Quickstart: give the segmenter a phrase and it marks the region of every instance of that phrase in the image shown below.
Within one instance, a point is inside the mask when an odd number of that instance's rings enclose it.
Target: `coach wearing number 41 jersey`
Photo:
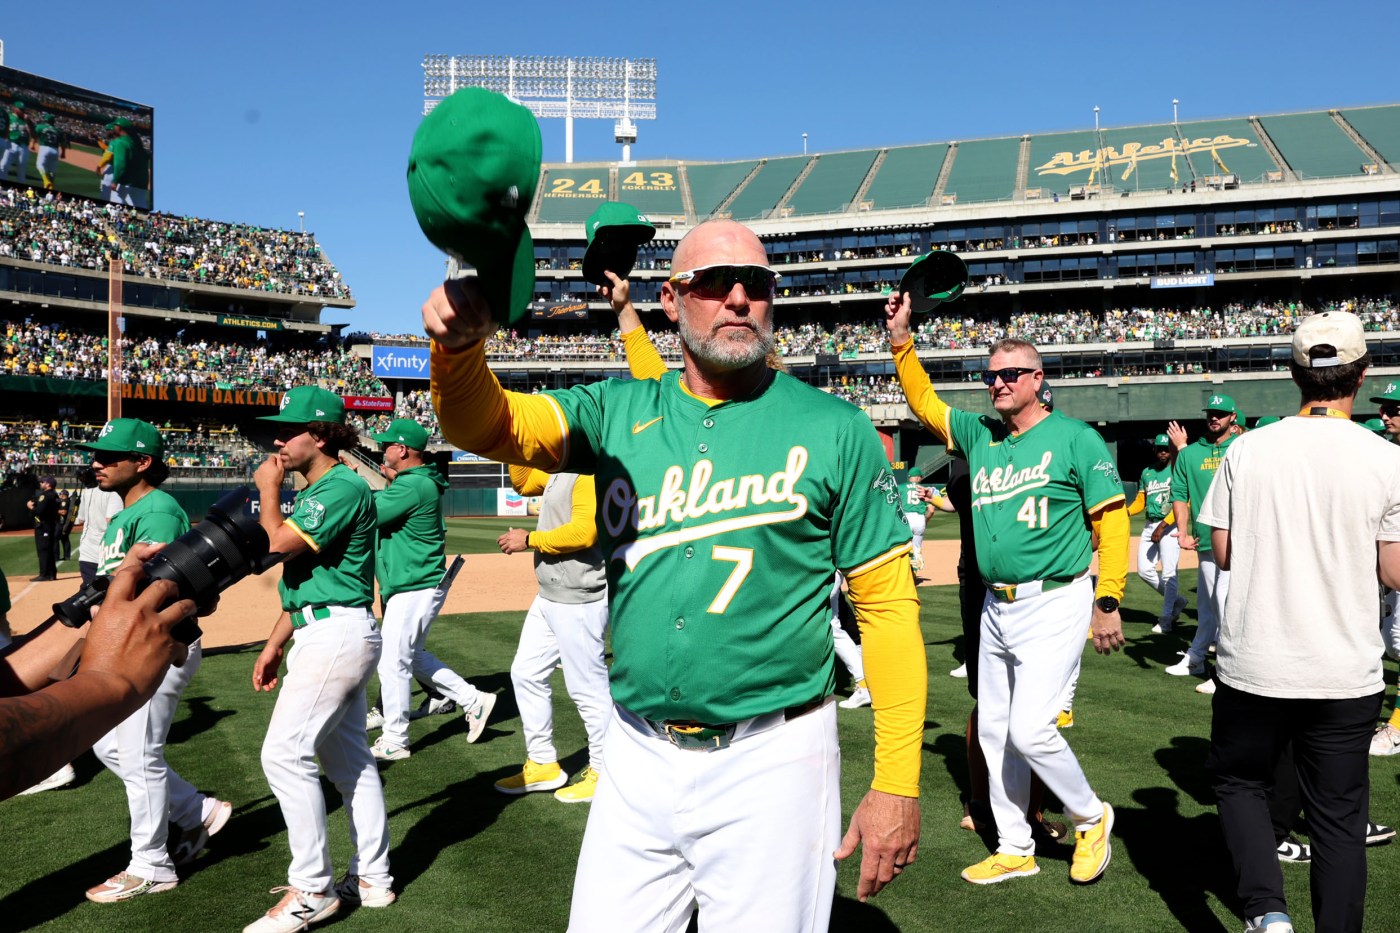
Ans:
[[[1007,339],[993,345],[984,380],[998,418],[952,409],[939,398],[917,358],[909,328],[911,305],[908,292],[890,296],[884,309],[898,376],[913,411],[952,451],[967,459],[971,476],[971,505],[979,571],[987,591],[983,604],[979,652],[978,735],[989,769],[989,796],[999,835],[998,852],[961,873],[965,881],[986,885],[1037,873],[1031,827],[1026,817],[1032,769],[1061,801],[1077,827],[1071,879],[1082,884],[1097,879],[1109,864],[1113,809],[1096,796],[1056,723],[1061,700],[1078,670],[1087,622],[1097,651],[1108,654],[1124,645],[1118,608],[1126,580],[1129,525],[1118,471],[1101,437],[1085,423],[1045,410],[1038,397],[1043,378],[1039,352],[1026,341]],[[1088,573],[1093,553],[1091,533],[1099,535],[1100,574],[1096,590]]]

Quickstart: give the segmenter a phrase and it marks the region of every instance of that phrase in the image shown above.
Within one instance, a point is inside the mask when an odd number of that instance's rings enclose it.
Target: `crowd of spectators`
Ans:
[[[96,438],[103,425],[65,419],[0,421],[0,454],[6,474],[15,475],[47,467],[87,465],[91,462],[92,454],[76,446]],[[177,426],[167,420],[160,428],[166,448],[166,463],[173,468],[213,468],[232,469],[250,475],[265,455],[232,426],[201,421],[194,424]]]

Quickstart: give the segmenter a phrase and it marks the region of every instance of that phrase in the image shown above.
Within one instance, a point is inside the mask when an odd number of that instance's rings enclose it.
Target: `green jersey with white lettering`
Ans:
[[[921,496],[923,488],[922,484],[907,482],[900,485],[900,500],[902,509],[907,513],[924,514],[927,505]]]
[[[1016,584],[1037,580],[1072,578],[1088,568],[1092,558],[1092,537],[1089,516],[1125,496],[1116,465],[1101,436],[1087,424],[1055,411],[1021,434],[1012,434],[1001,419],[950,408],[948,422],[951,445],[964,454],[969,464],[972,514],[979,569],[983,580],[993,584]]]
[[[1170,497],[1172,481],[1172,466],[1169,464],[1160,468],[1153,466],[1145,468],[1141,475],[1139,486],[1144,495],[1145,520],[1150,523],[1163,520],[1170,509]]]
[[[98,573],[103,576],[113,573],[134,543],[155,543],[168,544],[190,530],[191,526],[185,511],[171,495],[159,489],[153,489],[131,505],[123,508],[110,519],[103,537],[102,549],[98,562]]]
[[[1211,530],[1196,519],[1227,448],[1238,436],[1228,432],[1218,443],[1211,443],[1204,436],[1178,452],[1172,474],[1171,502],[1189,502],[1193,533],[1198,538],[1197,553],[1208,553],[1212,551]]]
[[[385,600],[399,593],[435,588],[444,573],[445,543],[445,526],[441,497],[450,484],[435,466],[425,465],[400,471],[389,486],[374,494],[378,538],[375,562],[381,597]]]
[[[830,694],[835,683],[829,600],[835,570],[852,577],[908,551],[911,540],[887,457],[870,420],[859,409],[784,374],[770,374],[752,395],[710,406],[684,390],[675,370],[656,380],[614,380],[544,393],[558,404],[569,431],[560,470],[595,476],[599,543],[607,562],[613,654],[612,695],[619,704],[649,719],[727,723],[804,704]]]
[[[353,470],[338,462],[316,481],[299,492],[286,523],[293,526],[311,548],[284,562],[279,589],[283,610],[332,606],[356,608],[372,606],[374,587],[375,515],[371,489]]]

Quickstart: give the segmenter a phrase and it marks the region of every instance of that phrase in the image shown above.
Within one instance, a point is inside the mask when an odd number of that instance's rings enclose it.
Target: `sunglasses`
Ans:
[[[987,386],[993,386],[998,378],[1003,384],[1010,385],[1016,383],[1022,375],[1033,373],[1039,371],[1033,368],[1015,367],[1008,367],[996,370],[987,370],[982,375],[982,382]]]
[[[1400,414],[1400,405],[1396,404],[1382,404],[1379,409],[1381,414],[1387,417],[1394,417],[1398,414]]]
[[[771,301],[774,297],[780,274],[767,266],[752,264],[715,264],[681,272],[670,277],[669,282],[687,285],[691,293],[703,299],[722,300],[730,294],[736,284],[742,286],[749,300]]]
[[[284,426],[279,428],[276,435],[277,440],[284,442],[289,441],[307,432],[309,428],[303,424],[299,425],[294,424]]]
[[[1235,413],[1232,412],[1219,410],[1208,410],[1204,413],[1207,419],[1212,419],[1221,420]]]

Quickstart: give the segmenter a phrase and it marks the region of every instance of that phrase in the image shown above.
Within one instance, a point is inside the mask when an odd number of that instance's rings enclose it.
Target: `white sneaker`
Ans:
[[[189,829],[182,829],[168,839],[167,849],[173,863],[177,867],[185,865],[192,861],[206,846],[210,837],[218,833],[227,823],[232,811],[232,803],[211,797],[206,797],[202,809],[202,822]]]
[[[76,780],[76,773],[71,764],[67,764],[51,775],[38,783],[20,792],[15,796],[29,795],[70,785]]]
[[[961,679],[966,679],[968,676],[968,672],[966,662],[958,667],[949,672],[949,676]]]
[[[396,894],[391,888],[376,886],[354,874],[347,874],[336,886],[336,892],[342,902],[370,908],[380,908],[389,906],[396,901]]]
[[[366,718],[366,731],[370,731],[378,729],[382,729],[385,723],[385,718],[381,710],[376,707],[371,707],[368,712]]]
[[[444,697],[433,697],[429,696],[424,699],[418,708],[409,713],[409,720],[416,720],[431,715],[450,714],[456,712],[458,708],[456,702],[450,698]]]
[[[379,761],[395,761],[407,759],[412,755],[409,748],[392,743],[382,736],[370,747],[371,755]]]
[[[1198,694],[1209,695],[1214,695],[1216,692],[1216,681],[1212,678],[1203,681],[1196,686],[1195,690]]]
[[[1163,634],[1170,633],[1173,628],[1173,623],[1168,619],[1162,619],[1151,628],[1151,633],[1156,634]]]
[[[467,725],[467,740],[469,744],[476,742],[481,735],[497,702],[497,694],[479,691],[475,702],[467,708],[464,713]]]
[[[245,927],[243,933],[292,933],[306,929],[312,924],[327,919],[338,911],[341,901],[333,894],[315,894],[298,890],[289,886],[273,887],[270,893],[286,892],[278,904],[253,923]]]
[[[871,706],[871,695],[866,687],[862,686],[856,688],[848,698],[837,703],[841,708],[852,709]]]
[[[1205,660],[1194,660],[1187,653],[1180,661],[1164,669],[1165,673],[1175,676],[1199,676],[1205,673]]]
[[[1388,723],[1378,727],[1371,741],[1369,752],[1370,756],[1385,757],[1400,754],[1400,730]]]

